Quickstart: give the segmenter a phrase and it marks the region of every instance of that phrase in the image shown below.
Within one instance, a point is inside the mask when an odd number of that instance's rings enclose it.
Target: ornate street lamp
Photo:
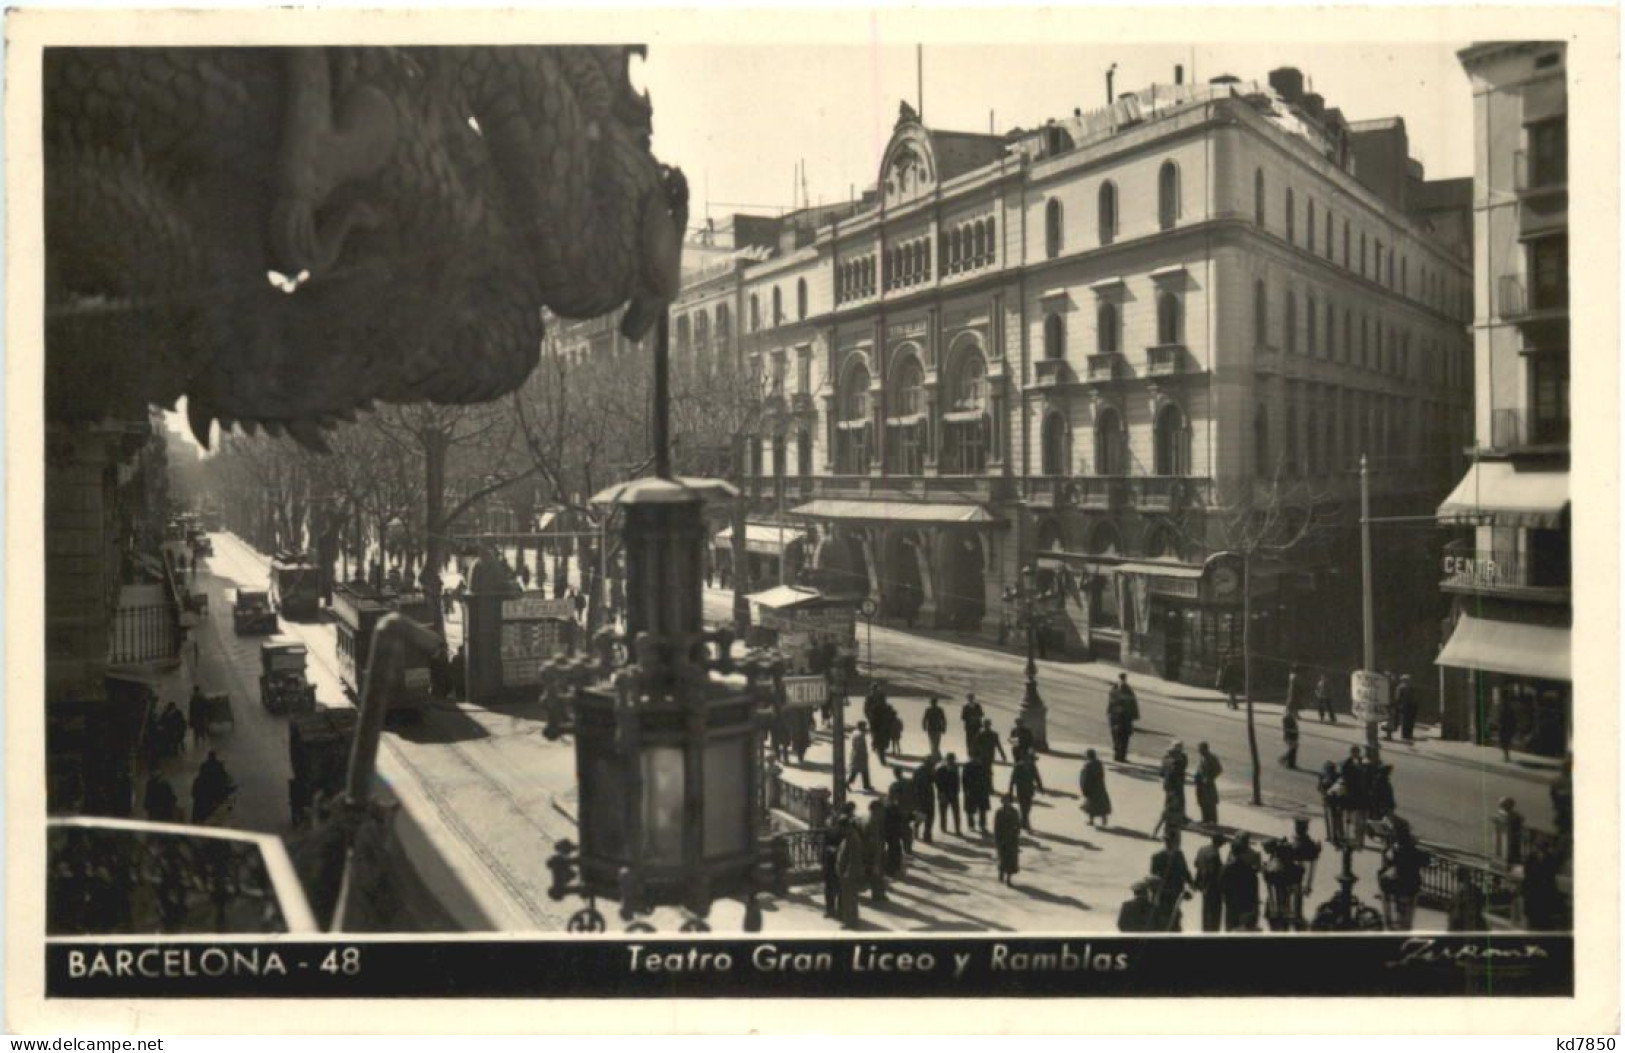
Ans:
[[[1037,750],[1047,750],[1047,713],[1037,685],[1036,646],[1037,619],[1034,605],[1038,598],[1036,587],[1036,568],[1030,564],[1021,569],[1021,587],[1005,589],[1006,602],[1018,607],[1019,626],[1026,632],[1025,684],[1019,714],[1025,725],[1032,733]]]
[[[743,896],[747,903],[746,929],[761,925],[755,901],[763,859],[758,848],[762,715],[782,689],[783,660],[756,652],[735,663],[730,630],[705,631],[702,618],[703,564],[708,537],[702,508],[707,497],[738,495],[728,483],[673,477],[668,444],[668,315],[662,314],[655,329],[653,426],[655,476],[613,486],[593,499],[622,509],[627,592],[626,631],[599,630],[591,656],[553,660],[544,671],[550,714],[566,709],[575,729],[580,845],[560,841],[550,862],[553,899],[581,893],[590,901],[569,920],[571,931],[604,931],[596,897],[620,901],[622,917],[630,921],[658,906],[681,906],[691,914],[683,929],[703,931],[711,902],[718,897]],[[552,738],[563,732],[555,718],[546,731]]]

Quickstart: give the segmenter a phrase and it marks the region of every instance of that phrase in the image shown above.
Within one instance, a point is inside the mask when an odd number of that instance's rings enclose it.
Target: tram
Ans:
[[[362,678],[367,666],[372,638],[379,621],[389,613],[398,612],[426,626],[432,626],[435,619],[422,592],[376,591],[361,582],[336,584],[333,591],[332,611],[337,631],[337,655],[340,677],[346,695],[353,704],[359,705]],[[391,702],[390,717],[420,718],[431,697],[431,681],[428,655],[409,653],[406,660],[403,689]]]

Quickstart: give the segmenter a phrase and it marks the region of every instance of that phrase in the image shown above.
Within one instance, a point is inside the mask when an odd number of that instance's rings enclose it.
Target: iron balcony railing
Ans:
[[[1547,446],[1565,446],[1569,443],[1570,423],[1567,415],[1527,408],[1502,408],[1491,411],[1490,450],[1507,451]]]
[[[1479,548],[1472,541],[1462,540],[1445,545],[1443,566],[1444,576],[1442,585],[1449,588],[1476,591],[1494,591],[1504,589],[1567,589],[1572,582],[1568,562],[1559,556],[1539,557],[1527,552],[1492,548]]]

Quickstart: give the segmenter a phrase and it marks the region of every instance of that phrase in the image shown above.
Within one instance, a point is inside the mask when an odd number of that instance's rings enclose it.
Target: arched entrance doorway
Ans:
[[[870,591],[870,576],[862,545],[857,538],[848,535],[831,533],[822,540],[815,555],[813,582],[825,593],[838,596],[867,596]]]
[[[881,567],[882,602],[881,607],[883,616],[902,619],[912,627],[925,600],[925,588],[921,569],[922,555],[919,548],[925,541],[915,530],[898,530],[887,533]]]
[[[941,569],[941,591],[937,599],[940,624],[948,628],[967,631],[979,631],[986,613],[985,555],[980,538],[974,530],[946,530],[940,542],[938,565]]]

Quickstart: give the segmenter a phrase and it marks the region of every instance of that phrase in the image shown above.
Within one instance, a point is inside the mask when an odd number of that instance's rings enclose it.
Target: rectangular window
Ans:
[[[1528,251],[1528,262],[1530,277],[1531,307],[1536,310],[1567,309],[1569,299],[1568,294],[1567,235],[1538,240],[1531,244]]]
[[[812,390],[811,381],[811,374],[812,356],[810,348],[803,348],[798,350],[798,392],[804,394],[811,394]]]
[[[1309,251],[1314,252],[1316,245],[1316,237],[1314,203],[1312,198],[1306,200],[1306,246]]]
[[[1286,294],[1285,307],[1284,338],[1285,349],[1287,353],[1297,353],[1296,305],[1297,301],[1295,293],[1289,290]]]
[[[1543,352],[1530,357],[1530,392],[1533,411],[1530,427],[1530,440],[1539,443],[1567,443],[1569,436],[1569,372],[1567,351],[1553,353]]]
[[[1566,184],[1567,176],[1566,116],[1529,126],[1527,130],[1529,142],[1527,188],[1536,188]]]
[[[1345,219],[1343,226],[1343,266],[1347,269],[1350,267],[1351,255],[1350,243],[1351,239],[1350,234],[1351,228],[1350,221]]]
[[[1318,333],[1316,302],[1313,296],[1309,296],[1306,301],[1306,321],[1307,353],[1311,356],[1317,355],[1317,331]],[[1312,225],[1308,229],[1312,229]]]

